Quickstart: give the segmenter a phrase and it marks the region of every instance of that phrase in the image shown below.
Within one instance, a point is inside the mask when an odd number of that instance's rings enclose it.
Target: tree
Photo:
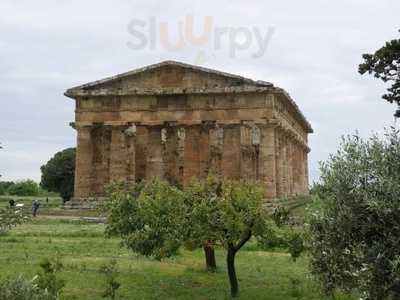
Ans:
[[[41,186],[48,191],[55,192],[59,193],[65,203],[67,201],[73,196],[74,187],[75,165],[75,157],[76,153],[75,148],[69,148],[55,154],[54,157],[49,160],[46,165],[41,167],[42,176],[41,181]]]
[[[106,201],[101,205],[101,209],[107,213],[106,234],[110,236],[116,235],[122,238],[122,243],[129,249],[145,256],[151,256],[158,260],[175,255],[178,251],[183,242],[181,233],[185,223],[183,196],[183,192],[177,188],[170,185],[167,183],[156,179],[146,184],[138,184],[132,187],[124,182],[114,182],[108,189],[108,196]]]
[[[183,191],[164,182],[156,180],[131,186],[124,182],[115,182],[108,189],[108,197],[101,205],[101,209],[107,214],[106,231],[107,235],[116,235],[121,237],[123,244],[134,252],[160,259],[176,255],[182,245],[188,246],[192,249],[208,245],[212,250],[215,245],[223,246],[226,251],[226,260],[232,297],[237,297],[239,289],[235,266],[235,257],[239,250],[254,236],[261,236],[274,223],[263,206],[263,190],[258,184],[242,181],[238,182],[221,180],[210,176],[205,182],[194,183],[187,189]]]
[[[39,186],[35,181],[28,179],[26,180],[18,181],[8,187],[7,191],[10,195],[19,196],[38,196],[39,192]]]
[[[263,193],[261,188],[256,184],[243,181],[237,182],[220,180],[214,177],[210,177],[204,182],[200,182],[196,184],[189,189],[189,204],[190,210],[189,214],[190,225],[185,227],[189,232],[188,236],[199,243],[203,243],[210,240],[212,244],[220,244],[226,249],[226,261],[232,297],[237,297],[239,289],[235,266],[235,257],[239,250],[249,241],[252,236],[261,236],[268,229],[267,222],[269,218],[267,212],[263,207]]]
[[[214,227],[207,220],[208,216],[214,213],[216,207],[212,202],[217,200],[215,195],[218,182],[212,176],[208,176],[206,184],[201,182],[193,181],[189,187],[185,191],[185,197],[186,217],[187,226],[185,226],[184,237],[184,244],[187,249],[192,250],[202,247],[205,255],[206,269],[212,272],[216,271],[217,267],[214,248],[217,242],[213,232]]]
[[[367,73],[372,74],[377,78],[381,79],[382,81],[391,83],[391,86],[386,90],[389,92],[381,97],[391,103],[395,102],[400,106],[400,39],[395,39],[390,41],[389,41],[382,47],[373,54],[363,54],[364,63],[359,65],[359,73],[363,74]]]
[[[386,131],[384,138],[374,135],[366,141],[357,135],[344,137],[338,152],[321,165],[321,183],[323,187],[321,191],[322,205],[313,215],[310,222],[310,246],[312,271],[322,283],[326,293],[331,294],[337,289],[352,290],[359,290],[363,299],[375,300],[382,299],[400,299],[400,201],[400,133],[393,128]]]

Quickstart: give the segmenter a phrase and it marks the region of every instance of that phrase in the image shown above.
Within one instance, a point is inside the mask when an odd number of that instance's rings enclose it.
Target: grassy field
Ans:
[[[24,209],[27,213],[31,213],[32,202],[34,199],[39,200],[40,204],[38,215],[47,216],[65,216],[78,217],[85,216],[89,217],[98,215],[98,212],[91,210],[63,209],[62,205],[62,201],[60,197],[28,197],[6,196],[0,196],[0,207],[8,207],[10,199],[14,199],[16,203],[20,203],[24,204]]]
[[[205,272],[203,254],[201,250],[191,252],[183,250],[179,256],[161,262],[138,256],[121,247],[118,239],[104,239],[104,225],[84,222],[80,220],[80,216],[96,216],[98,212],[87,210],[67,210],[60,207],[61,199],[57,198],[35,198],[41,201],[39,217],[14,229],[6,235],[0,236],[0,279],[24,273],[29,279],[39,271],[39,262],[44,258],[60,258],[64,266],[60,276],[67,282],[61,299],[103,299],[101,295],[104,288],[104,277],[99,271],[100,266],[116,258],[120,273],[118,279],[122,283],[116,299],[230,299],[227,275],[225,269],[224,249],[217,249],[218,272],[214,273]],[[307,268],[307,258],[303,257],[296,262],[292,261],[289,255],[284,250],[269,252],[259,250],[254,242],[240,252],[237,257],[237,269],[241,290],[239,299],[263,299],[267,300],[296,299],[330,299],[321,295],[316,284],[309,275]],[[24,203],[27,211],[31,209],[32,197],[15,197],[16,203]],[[2,196],[0,200],[0,207],[7,206],[9,197]],[[335,299],[348,300],[357,298],[338,294]],[[302,212],[302,207],[296,210]]]
[[[222,249],[217,249],[218,272],[212,275],[204,270],[203,254],[200,250],[194,252],[182,251],[178,257],[160,262],[137,256],[123,248],[119,247],[119,239],[105,239],[103,235],[104,225],[87,223],[77,220],[63,220],[40,217],[29,223],[19,226],[6,235],[0,236],[0,277],[23,273],[32,278],[39,268],[38,264],[42,258],[58,256],[65,266],[59,275],[67,282],[61,299],[101,299],[104,277],[98,272],[101,265],[114,258],[118,261],[119,277],[121,284],[117,299],[229,299],[229,288],[225,268],[224,254]],[[239,299],[269,299],[273,300],[288,299],[329,299],[323,297],[307,273],[307,259],[303,258],[293,263],[287,253],[257,251],[255,245],[251,245],[237,255],[237,269],[241,290]],[[338,295],[336,299],[357,299]]]

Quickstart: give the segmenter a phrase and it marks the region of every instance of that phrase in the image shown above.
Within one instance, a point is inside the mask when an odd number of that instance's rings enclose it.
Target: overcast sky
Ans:
[[[371,77],[358,75],[357,69],[362,53],[375,51],[387,40],[399,37],[400,21],[400,0],[333,0],[223,1],[147,1],[17,0],[1,0],[0,5],[0,141],[4,147],[0,152],[0,172],[3,181],[30,178],[40,181],[40,168],[55,152],[76,145],[76,133],[68,124],[74,119],[74,101],[62,95],[67,88],[168,59],[172,59],[238,74],[255,79],[269,81],[289,92],[313,126],[315,133],[310,136],[310,181],[318,179],[318,162],[336,150],[341,136],[359,130],[363,137],[392,124],[395,107],[379,99],[386,86]],[[179,25],[182,31],[189,29],[189,18],[193,18],[195,38],[201,35],[205,23],[209,25],[207,38],[196,42],[185,37],[179,45]],[[168,39],[163,31],[168,25]]]

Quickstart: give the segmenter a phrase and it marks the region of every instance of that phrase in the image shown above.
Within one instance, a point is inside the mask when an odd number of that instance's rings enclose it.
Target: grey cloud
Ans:
[[[40,178],[40,166],[56,151],[75,145],[75,131],[67,125],[73,120],[74,102],[63,96],[64,90],[72,86],[101,78],[166,59],[174,59],[192,63],[201,58],[205,66],[269,81],[286,89],[296,101],[315,129],[315,133],[310,138],[310,170],[311,180],[316,180],[319,174],[317,161],[324,159],[337,148],[340,135],[353,132],[357,129],[365,136],[392,123],[393,107],[379,99],[385,87],[374,79],[360,76],[356,71],[362,53],[372,51],[382,45],[384,41],[397,37],[399,3],[393,0],[354,0],[330,1],[326,0],[294,1],[285,0],[272,2],[257,0],[245,1],[233,0],[192,2],[188,0],[175,1],[90,1],[66,0],[54,1],[2,0],[0,4],[0,56],[2,60],[0,67],[0,141],[6,146],[0,153],[0,173],[3,179]],[[188,47],[176,52],[167,51],[159,46],[154,49],[132,50],[126,45],[132,37],[126,28],[132,19],[148,20],[153,15],[158,21],[168,22],[172,30],[176,30],[178,22],[187,14],[193,14],[196,33],[201,31],[205,16],[212,16],[216,27],[257,27],[263,35],[272,26],[275,30],[265,53],[262,57],[255,59],[251,56],[258,48],[254,45],[247,50],[238,51],[235,59],[230,58],[226,39],[221,45],[221,51],[216,51],[210,45],[203,47]],[[170,35],[176,37],[176,31]]]

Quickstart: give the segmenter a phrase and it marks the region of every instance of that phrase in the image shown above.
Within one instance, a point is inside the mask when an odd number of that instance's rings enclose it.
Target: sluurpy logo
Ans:
[[[213,51],[227,51],[230,58],[236,58],[239,52],[248,53],[249,51],[252,58],[259,58],[264,55],[275,31],[275,27],[268,27],[263,30],[259,27],[255,26],[244,27],[224,26],[216,26],[213,16],[205,16],[202,21],[203,25],[199,33],[195,33],[195,21],[193,15],[186,15],[182,20],[178,20],[175,24],[167,22],[159,22],[155,16],[150,16],[147,20],[139,19],[132,19],[129,23],[127,29],[132,38],[127,43],[128,47],[133,50],[140,50],[147,49],[152,50],[163,49],[169,51],[178,51],[190,47],[195,47],[198,51],[203,52],[207,49]],[[176,27],[175,32],[172,29],[174,24]]]

